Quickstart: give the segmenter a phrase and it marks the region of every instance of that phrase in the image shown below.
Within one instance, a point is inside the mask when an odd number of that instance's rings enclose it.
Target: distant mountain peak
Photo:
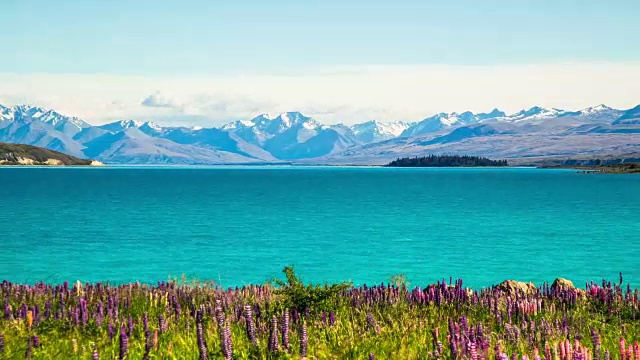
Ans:
[[[144,122],[135,120],[120,120],[118,123],[125,129],[133,127],[137,127],[136,128],[141,126],[145,123]]]
[[[539,106],[534,106],[528,109],[524,109],[514,114],[505,117],[505,120],[512,121],[518,121],[534,119],[552,118],[561,116],[567,112],[563,110],[555,108],[550,108],[550,109]]]
[[[284,112],[275,114],[271,113],[267,113],[259,115],[250,121],[257,125],[272,122],[280,122],[289,127],[294,125],[303,123],[312,119],[306,116],[299,112]]]
[[[485,120],[489,119],[505,117],[506,113],[502,111],[497,108],[494,108],[491,112],[487,113],[483,113],[477,114],[477,117],[481,120]]]
[[[603,104],[599,104],[599,105],[588,107],[584,109],[580,110],[580,113],[585,114],[598,113],[596,112],[608,111],[613,110],[613,109]]]

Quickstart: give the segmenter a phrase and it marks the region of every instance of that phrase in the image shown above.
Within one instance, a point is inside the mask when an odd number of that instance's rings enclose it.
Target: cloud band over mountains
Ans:
[[[102,74],[28,74],[0,73],[0,103],[11,105],[25,103],[51,108],[86,119],[94,123],[103,123],[120,119],[154,120],[160,124],[213,126],[239,119],[248,119],[260,113],[299,111],[319,119],[324,123],[356,123],[372,119],[384,121],[416,121],[438,111],[463,111],[486,112],[492,110],[485,107],[498,104],[508,112],[515,112],[533,104],[549,107],[578,109],[602,102],[618,108],[628,108],[637,104],[640,93],[640,63],[564,63],[556,64],[481,66],[419,65],[413,66],[356,66],[277,75],[195,76],[148,77]]]

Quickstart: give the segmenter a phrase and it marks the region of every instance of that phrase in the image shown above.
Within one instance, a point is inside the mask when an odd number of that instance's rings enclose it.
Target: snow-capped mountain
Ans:
[[[367,121],[356,125],[324,125],[312,118],[297,112],[260,115],[250,120],[235,121],[218,128],[160,126],[156,123],[131,120],[124,120],[94,127],[80,119],[63,115],[53,110],[25,105],[8,107],[0,105],[0,142],[21,143],[44,147],[79,157],[89,157],[109,163],[162,163],[199,164],[301,161],[336,163],[375,163],[400,156],[422,155],[435,152],[462,153],[502,157],[525,156],[568,155],[600,150],[633,151],[640,147],[640,106],[624,111],[600,105],[576,111],[543,108],[538,106],[509,115],[497,109],[487,113],[458,112],[436,114],[417,123]]]
[[[234,133],[241,138],[255,145],[264,146],[268,140],[287,132],[291,137],[292,132],[296,133],[295,136],[298,141],[303,141],[323,126],[315,120],[298,112],[287,112],[275,115],[267,114],[262,114],[248,121],[236,121],[223,126],[222,129]],[[290,129],[297,129],[293,131]]]
[[[7,122],[13,120],[13,112],[10,108],[0,105],[0,127],[3,122]]]
[[[417,123],[404,131],[400,136],[414,136],[432,133],[448,128],[475,123],[498,117],[504,116],[504,112],[497,109],[495,109],[489,113],[485,113],[475,114],[469,111],[461,113],[454,112],[452,113],[440,113],[425,119]]]
[[[224,126],[220,129],[228,131],[251,144],[261,147],[270,153],[276,158],[289,160],[290,159],[320,157],[359,143],[353,134],[333,127],[324,126],[314,119],[297,112],[287,112],[275,115],[263,114],[258,116],[249,121],[236,121]]]
[[[529,109],[524,109],[514,114],[504,117],[499,118],[500,121],[506,121],[515,122],[527,120],[540,119],[556,118],[567,114],[568,113],[564,110],[552,108],[548,109],[539,106],[535,106]]]
[[[374,120],[363,123],[354,125],[350,127],[359,142],[368,143],[375,142],[394,138],[400,136],[402,132],[414,125],[414,123],[409,123],[400,121],[396,122],[381,122]]]
[[[52,125],[57,130],[71,136],[85,128],[90,127],[91,125],[76,117],[71,117],[63,115],[53,110],[45,109],[38,107],[26,105],[17,105],[19,106],[8,107],[0,106],[0,121],[23,121],[21,122],[38,121]]]
[[[105,130],[112,133],[120,132],[130,128],[138,128],[142,130],[158,132],[162,131],[163,128],[159,125],[152,122],[145,122],[133,120],[122,120],[98,126],[98,128]]]

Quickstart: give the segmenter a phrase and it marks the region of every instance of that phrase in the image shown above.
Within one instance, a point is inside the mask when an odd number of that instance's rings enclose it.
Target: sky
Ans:
[[[416,121],[438,112],[488,111],[496,107],[511,113],[536,105],[574,109],[605,103],[616,108],[630,108],[640,103],[640,47],[634,43],[640,38],[640,2],[634,0],[440,1],[420,0],[226,1],[204,0],[1,0],[0,5],[0,105],[26,103],[50,108],[97,123],[129,118],[176,124],[215,125],[264,113],[300,111],[327,123],[354,123],[374,119]]]

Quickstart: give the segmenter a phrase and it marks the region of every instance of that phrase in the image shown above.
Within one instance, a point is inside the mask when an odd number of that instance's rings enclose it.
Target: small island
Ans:
[[[20,144],[0,143],[0,166],[5,165],[10,165],[19,166],[23,165],[44,166],[99,166],[103,165],[101,162],[87,159],[82,159],[59,152],[35,146]]]
[[[385,165],[387,167],[503,167],[508,166],[507,160],[492,160],[487,158],[474,156],[444,155],[428,155],[430,156],[418,157],[409,157],[399,158]]]

